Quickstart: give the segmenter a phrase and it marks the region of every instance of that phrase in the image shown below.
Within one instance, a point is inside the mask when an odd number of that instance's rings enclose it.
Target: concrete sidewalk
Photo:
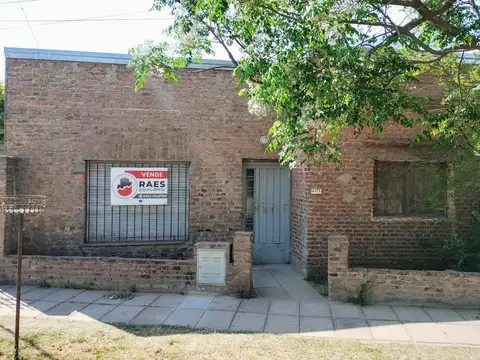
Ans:
[[[22,317],[54,318],[64,318],[74,321],[100,321],[108,323],[118,323],[163,325],[179,325],[218,330],[282,333],[334,338],[384,341],[471,345],[480,346],[480,311],[465,309],[380,305],[361,308],[354,305],[329,301],[316,293],[292,267],[255,268],[255,284],[258,289],[259,298],[244,300],[226,296],[186,295],[147,293],[139,293],[131,300],[110,300],[107,291],[99,291],[70,289],[23,287],[22,298]],[[14,316],[15,300],[15,286],[10,285],[0,287],[0,316]]]

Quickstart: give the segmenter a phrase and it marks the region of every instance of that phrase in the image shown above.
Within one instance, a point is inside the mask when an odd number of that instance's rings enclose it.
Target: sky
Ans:
[[[161,41],[166,39],[162,32],[173,20],[168,11],[149,12],[154,0],[0,0],[0,81],[4,79],[4,71],[5,61],[3,47],[13,47],[70,50],[122,53],[127,53],[129,49],[148,40]],[[217,47],[215,59],[228,59],[227,54]],[[87,19],[96,21],[60,22],[54,21],[73,19]],[[30,21],[31,29],[26,21],[25,16]]]

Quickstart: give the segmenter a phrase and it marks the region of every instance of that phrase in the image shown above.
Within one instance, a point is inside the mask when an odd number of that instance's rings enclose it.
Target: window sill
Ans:
[[[147,241],[139,242],[141,241],[133,242],[108,242],[100,243],[86,242],[82,245],[85,247],[108,247],[129,246],[146,246],[151,245],[149,246],[156,245],[174,245],[183,244],[189,241],[187,240],[181,240],[179,241]]]
[[[449,220],[450,219],[445,216],[430,216],[432,217],[424,216],[372,216],[371,219],[372,221],[381,222],[448,222]]]

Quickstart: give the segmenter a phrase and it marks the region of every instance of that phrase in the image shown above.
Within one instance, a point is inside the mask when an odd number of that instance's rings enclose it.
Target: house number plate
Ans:
[[[197,283],[200,285],[209,285],[226,286],[226,249],[203,249],[199,248],[197,251]]]

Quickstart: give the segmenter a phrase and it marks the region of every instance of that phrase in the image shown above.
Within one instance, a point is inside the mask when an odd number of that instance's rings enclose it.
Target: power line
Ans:
[[[19,0],[18,1],[18,3],[20,6],[24,15],[26,21],[29,27],[33,37],[36,43],[37,47],[38,49],[39,47],[38,41],[37,39],[34,32],[32,27],[29,21],[28,20],[26,13],[24,9],[21,1]]]
[[[149,13],[149,11],[138,11],[136,12],[122,13],[105,15],[73,19],[65,19],[53,20],[53,18],[51,22],[46,22],[35,25],[40,26],[72,22],[86,22],[94,20],[109,20],[114,21],[117,19],[103,19],[110,17],[121,16],[141,14]],[[17,29],[21,28],[26,26],[14,26],[12,27],[8,27],[0,28],[0,30]],[[158,20],[171,20],[174,18],[158,18]],[[49,20],[44,20],[47,21]]]
[[[3,4],[8,4],[21,3],[32,2],[36,2],[40,0],[22,0],[20,1],[0,1],[0,5]]]
[[[163,20],[173,20],[173,17],[162,17],[158,18],[126,18],[108,19],[104,18],[94,19],[30,19],[29,22],[32,23],[44,23],[65,22],[85,22],[108,21],[131,21],[140,20],[144,21]],[[0,23],[26,23],[26,20],[0,20]]]

